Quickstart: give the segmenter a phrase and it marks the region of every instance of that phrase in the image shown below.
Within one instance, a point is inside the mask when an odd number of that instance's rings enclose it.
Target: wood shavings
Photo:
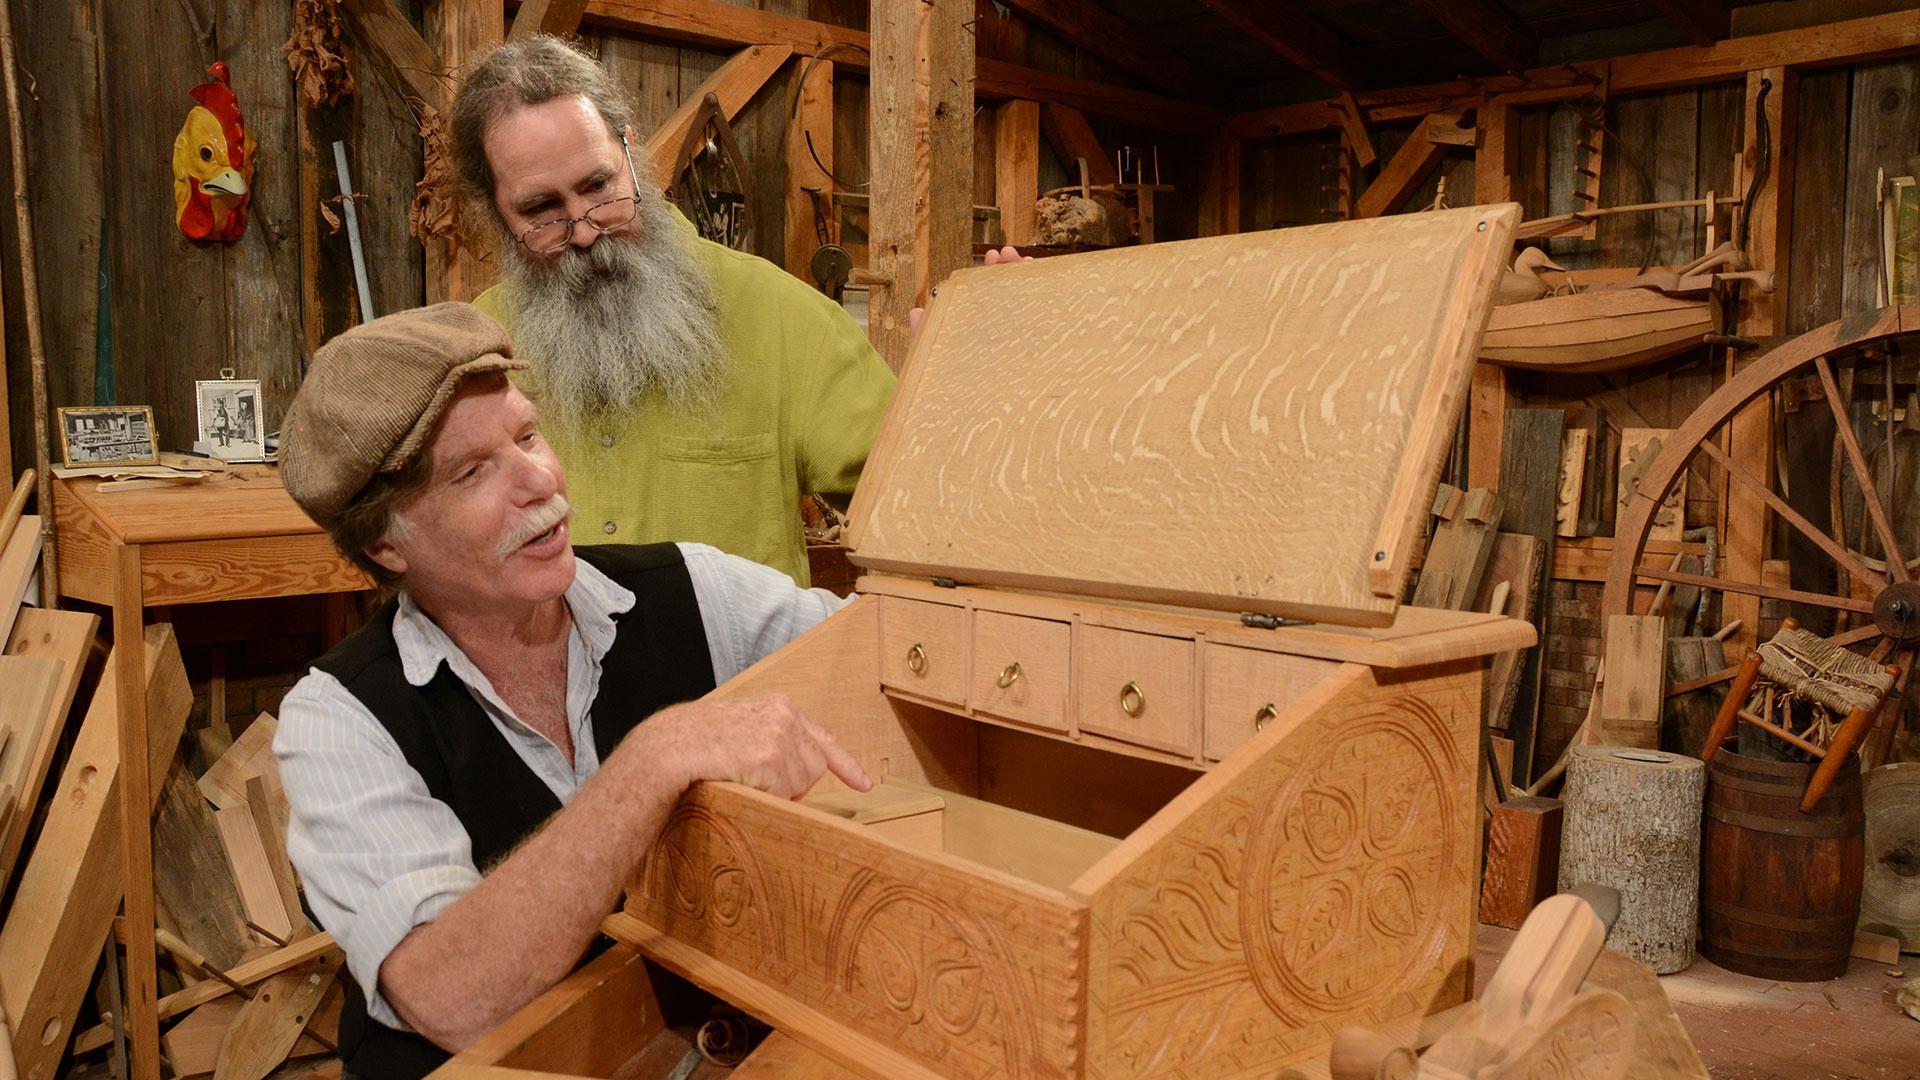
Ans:
[[[294,0],[292,33],[281,49],[293,73],[302,99],[308,106],[333,105],[356,88],[343,38],[343,24],[338,0]]]

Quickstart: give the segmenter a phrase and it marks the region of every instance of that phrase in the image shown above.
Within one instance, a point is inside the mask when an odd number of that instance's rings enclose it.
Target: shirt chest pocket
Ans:
[[[657,491],[648,493],[649,501],[660,507],[671,538],[698,541],[759,562],[771,562],[782,549],[797,517],[797,495],[788,496],[790,485],[783,480],[775,434],[764,433],[741,437],[661,437]]]

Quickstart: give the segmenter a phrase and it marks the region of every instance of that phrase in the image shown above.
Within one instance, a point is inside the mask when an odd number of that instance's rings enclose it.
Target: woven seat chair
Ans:
[[[1810,812],[1832,785],[1840,770],[1865,738],[1901,670],[1879,664],[1798,627],[1793,619],[1786,619],[1777,635],[1748,653],[1710,730],[1699,757],[1709,762],[1741,721],[1759,728],[1804,751],[1820,762],[1809,782],[1801,804],[1801,812]],[[1776,704],[1782,707],[1781,716],[1791,716],[1790,702],[1796,697],[1817,705],[1815,722],[1798,732],[1776,719]],[[1844,718],[1835,723],[1824,716],[1827,712]]]

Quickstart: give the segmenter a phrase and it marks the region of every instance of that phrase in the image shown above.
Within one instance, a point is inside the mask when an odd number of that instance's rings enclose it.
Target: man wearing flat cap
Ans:
[[[829,615],[841,602],[825,591],[801,589],[780,572],[694,543],[572,548],[566,475],[542,435],[536,410],[505,374],[522,367],[499,324],[466,304],[446,303],[383,318],[344,333],[320,349],[283,425],[282,474],[287,489],[347,556],[397,593],[368,624],[319,660],[285,699],[274,747],[290,803],[289,850],[315,914],[344,950],[352,980],[341,1024],[341,1053],[349,1077],[418,1078],[559,980],[581,957],[687,786],[724,778],[795,798],[828,771],[862,791],[871,781],[830,735],[781,695],[726,701],[694,700]]]

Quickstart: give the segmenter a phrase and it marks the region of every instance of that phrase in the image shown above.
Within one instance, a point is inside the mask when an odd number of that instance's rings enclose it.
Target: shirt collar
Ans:
[[[405,678],[413,687],[425,686],[445,662],[465,681],[472,682],[477,673],[459,646],[403,590],[400,594],[393,626],[393,635]],[[576,576],[564,594],[577,633],[596,663],[604,657],[614,641],[616,619],[635,605],[635,593],[619,585],[585,560],[576,557]]]

